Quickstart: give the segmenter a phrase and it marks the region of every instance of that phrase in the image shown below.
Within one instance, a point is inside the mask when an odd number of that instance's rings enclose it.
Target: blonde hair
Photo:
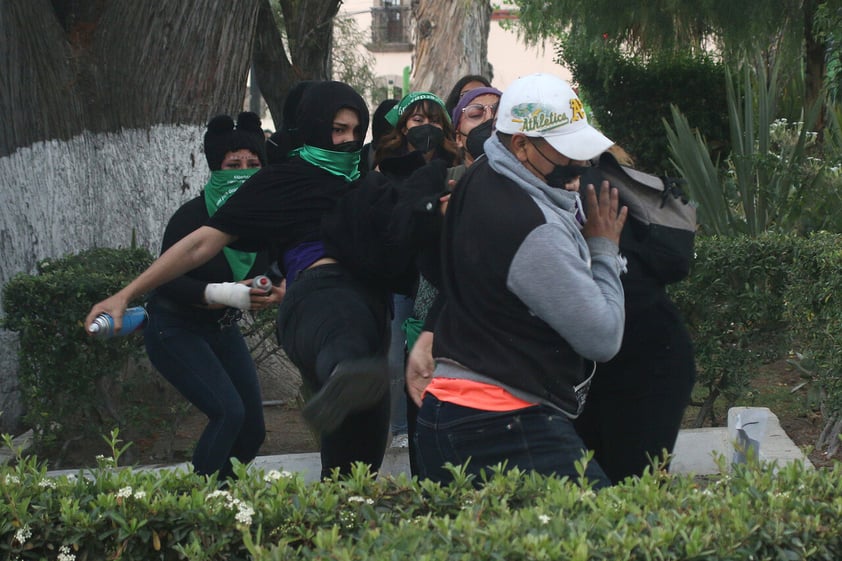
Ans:
[[[608,148],[608,152],[610,152],[615,158],[619,164],[630,167],[634,168],[635,163],[633,157],[624,149],[617,144],[614,144]]]

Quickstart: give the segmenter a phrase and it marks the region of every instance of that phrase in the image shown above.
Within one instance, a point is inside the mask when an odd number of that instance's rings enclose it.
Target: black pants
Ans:
[[[280,307],[278,319],[278,340],[292,362],[299,368],[304,382],[309,390],[315,392],[319,390],[339,363],[346,360],[385,355],[388,348],[389,311],[388,294],[365,286],[339,265],[325,265],[302,272],[290,286]],[[351,464],[358,461],[370,464],[373,471],[380,468],[385,451],[389,427],[390,400],[388,392],[375,406],[348,416],[336,431],[321,435],[322,477],[329,475],[332,469],[338,467],[343,474],[349,473]]]
[[[690,337],[681,321],[672,314],[667,303],[654,307],[637,322],[627,323],[626,334],[620,353],[610,362],[598,365],[583,413],[575,422],[575,426],[588,448],[594,450],[596,459],[613,483],[617,483],[629,476],[641,475],[652,459],[661,459],[664,451],[672,453],[685,410],[689,402],[695,379],[694,353]],[[654,317],[663,320],[653,322]]]

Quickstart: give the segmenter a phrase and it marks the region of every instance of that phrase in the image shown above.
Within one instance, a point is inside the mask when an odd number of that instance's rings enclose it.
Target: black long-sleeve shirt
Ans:
[[[203,308],[205,287],[210,283],[227,282],[234,282],[233,273],[223,252],[221,251],[206,263],[195,268],[184,275],[158,287],[155,292],[155,296],[164,298],[170,307],[176,306],[190,312],[194,316],[207,315],[209,320],[216,321],[226,310],[208,310]],[[182,205],[170,218],[163,237],[161,253],[198,228],[206,224],[209,218],[203,194],[200,195]],[[246,278],[265,273],[269,265],[269,260],[266,252],[258,252],[254,264]]]

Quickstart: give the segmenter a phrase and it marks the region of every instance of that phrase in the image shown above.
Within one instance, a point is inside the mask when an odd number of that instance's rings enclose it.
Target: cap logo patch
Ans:
[[[586,118],[583,105],[581,101],[577,98],[572,98],[570,101],[570,105],[572,112],[572,123],[582,119]]]
[[[514,106],[511,111],[512,117],[512,122],[521,123],[521,131],[526,132],[544,132],[569,124],[571,121],[567,114],[563,113],[558,113],[540,104],[532,103],[525,103]]]

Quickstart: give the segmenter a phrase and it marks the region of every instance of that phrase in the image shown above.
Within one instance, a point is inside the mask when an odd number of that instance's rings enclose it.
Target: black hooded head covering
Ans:
[[[386,99],[380,103],[374,112],[371,123],[372,131],[372,145],[376,147],[381,138],[393,129],[393,125],[386,120],[385,116],[394,106],[398,104],[400,100],[396,99]]]
[[[332,150],[334,146],[332,140],[333,121],[337,111],[343,108],[348,108],[353,110],[358,114],[359,122],[360,141],[365,137],[369,123],[369,112],[366,104],[362,97],[352,88],[346,84],[334,81],[325,81],[313,84],[306,89],[299,105],[296,120],[303,144],[326,150]]]
[[[218,115],[212,118],[208,123],[203,142],[206,159],[210,170],[215,171],[220,170],[226,153],[246,149],[257,155],[262,165],[265,166],[267,162],[265,147],[265,134],[261,126],[260,118],[254,112],[243,112],[238,115],[236,124],[229,115]]]
[[[297,110],[305,91],[312,85],[319,82],[314,80],[304,80],[295,84],[287,94],[283,108],[281,128],[267,139],[267,153],[270,163],[277,163],[286,159],[290,151],[299,148],[302,144],[300,132],[297,123]]]

